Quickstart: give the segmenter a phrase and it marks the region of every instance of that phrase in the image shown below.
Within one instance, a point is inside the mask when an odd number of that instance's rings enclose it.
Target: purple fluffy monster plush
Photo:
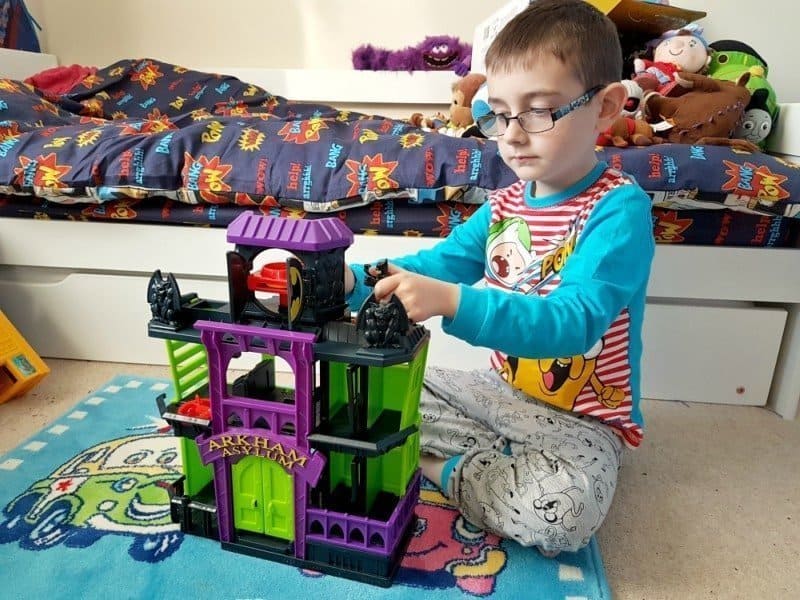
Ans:
[[[451,70],[461,77],[465,75],[470,71],[472,46],[461,42],[458,38],[451,36],[429,36],[416,46],[394,51],[374,47],[369,44],[360,46],[354,50],[352,56],[354,68],[358,70],[388,70],[392,71],[441,70]]]

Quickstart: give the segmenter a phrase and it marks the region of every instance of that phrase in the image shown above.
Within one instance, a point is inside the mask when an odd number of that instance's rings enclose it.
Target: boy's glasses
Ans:
[[[577,109],[587,104],[599,92],[606,86],[599,85],[590,89],[582,95],[568,103],[558,108],[537,108],[522,112],[515,116],[511,116],[503,114],[489,113],[478,118],[476,122],[481,132],[488,137],[502,136],[506,131],[511,120],[517,120],[521,128],[528,133],[540,133],[550,130],[555,126],[555,122]]]

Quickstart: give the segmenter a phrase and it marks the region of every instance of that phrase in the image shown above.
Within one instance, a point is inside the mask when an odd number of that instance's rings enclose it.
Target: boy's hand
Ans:
[[[421,322],[433,316],[444,316],[453,319],[458,306],[460,293],[457,285],[440,281],[432,278],[406,271],[389,263],[389,275],[376,283],[374,290],[375,297],[380,301],[387,300],[394,294],[401,301],[410,319],[415,322]]]

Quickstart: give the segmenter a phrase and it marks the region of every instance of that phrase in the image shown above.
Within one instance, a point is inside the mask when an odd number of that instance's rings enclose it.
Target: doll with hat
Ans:
[[[707,43],[702,34],[702,27],[696,24],[689,24],[680,29],[667,31],[660,37],[647,44],[652,50],[652,59],[636,58],[634,62],[634,74],[632,78],[646,91],[655,91],[665,96],[679,95],[686,89],[677,84],[678,72],[704,74],[711,60]]]

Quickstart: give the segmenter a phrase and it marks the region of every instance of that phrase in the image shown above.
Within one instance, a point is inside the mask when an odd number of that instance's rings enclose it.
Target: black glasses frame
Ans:
[[[522,129],[528,133],[540,133],[550,130],[555,126],[555,122],[581,107],[589,103],[593,97],[603,89],[605,85],[598,85],[588,90],[583,94],[563,106],[548,109],[538,108],[521,112],[513,116],[508,116],[491,112],[478,118],[476,124],[483,134],[490,137],[498,137],[504,134],[512,120],[516,120]],[[527,128],[523,125],[526,115],[534,114],[541,114],[544,110],[550,113],[551,122],[548,127],[532,130]],[[497,132],[498,128],[503,131]]]

